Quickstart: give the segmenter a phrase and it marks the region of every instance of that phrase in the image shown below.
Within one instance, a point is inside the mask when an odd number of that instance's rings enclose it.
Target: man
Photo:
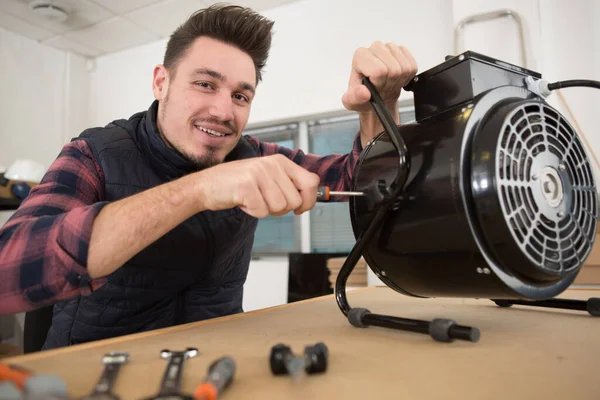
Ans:
[[[362,76],[369,76],[399,124],[397,101],[402,87],[416,74],[416,62],[405,48],[378,42],[354,53],[348,89],[342,99],[345,108],[359,112],[361,129],[350,154],[316,157],[240,135],[247,123],[252,102],[270,49],[272,22],[248,9],[234,6],[215,5],[196,13],[170,36],[163,63],[154,68],[153,84],[154,101],[148,110],[100,128],[88,129],[65,147],[45,176],[0,233],[0,310],[5,314],[55,304],[52,325],[43,348],[53,348],[241,312],[243,285],[247,274],[257,218],[291,212],[302,213],[314,207],[317,187],[321,184],[343,190],[349,187],[360,148],[383,130],[369,104],[370,93],[361,83]]]

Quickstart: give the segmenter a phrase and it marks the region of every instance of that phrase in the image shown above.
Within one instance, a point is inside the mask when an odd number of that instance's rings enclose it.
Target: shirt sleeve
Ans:
[[[79,140],[67,144],[45,175],[39,185],[35,186],[16,212],[0,230],[0,314],[21,312],[41,307],[81,294],[88,294],[102,285],[106,279],[91,280],[87,271],[88,248],[94,219],[107,202],[100,201],[104,196],[104,180],[102,172],[85,141]]]
[[[283,147],[273,143],[263,142],[251,136],[245,136],[249,141],[259,148],[262,157],[277,154],[282,154],[296,163],[319,176],[321,180],[320,186],[329,186],[331,191],[346,191],[351,189],[354,170],[362,149],[360,137],[360,133],[356,133],[352,148],[349,153],[344,155],[338,154],[323,156],[319,156],[309,153],[305,153],[301,150],[294,150]],[[332,200],[340,200],[338,199],[332,198]]]

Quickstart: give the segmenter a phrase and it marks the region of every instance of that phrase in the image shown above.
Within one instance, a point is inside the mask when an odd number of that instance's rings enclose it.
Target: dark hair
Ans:
[[[233,45],[246,53],[252,58],[256,71],[256,80],[257,84],[262,78],[261,71],[266,64],[271,44],[273,22],[258,14],[249,8],[222,3],[218,3],[197,11],[182,25],[177,28],[169,38],[163,62],[164,66],[173,74],[179,62],[196,39],[200,37],[205,36]]]

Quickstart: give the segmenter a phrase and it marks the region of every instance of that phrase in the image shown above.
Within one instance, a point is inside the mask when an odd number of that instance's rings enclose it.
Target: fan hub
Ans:
[[[562,181],[556,169],[550,166],[546,166],[541,172],[541,177],[540,181],[541,189],[543,195],[548,204],[552,207],[556,207],[560,204],[562,200],[564,195],[564,191]]]

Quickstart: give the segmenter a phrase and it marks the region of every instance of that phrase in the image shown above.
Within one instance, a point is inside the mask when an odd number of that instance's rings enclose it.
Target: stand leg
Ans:
[[[600,298],[591,298],[587,300],[558,299],[540,300],[536,301],[514,300],[491,300],[501,307],[509,307],[513,305],[523,305],[535,307],[539,307],[563,309],[582,311],[586,311],[593,316],[600,316]]]

